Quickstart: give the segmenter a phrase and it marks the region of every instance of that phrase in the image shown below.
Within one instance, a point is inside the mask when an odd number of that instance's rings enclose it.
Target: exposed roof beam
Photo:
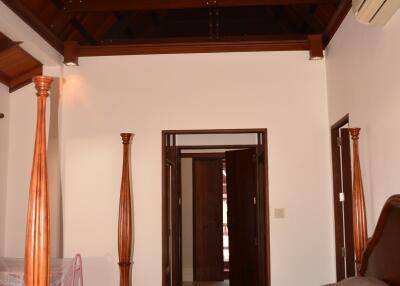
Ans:
[[[3,85],[9,86],[10,82],[10,80],[5,74],[0,71],[0,83],[5,84]]]
[[[9,39],[5,37],[1,40],[0,41],[0,55],[4,52],[5,52],[15,47],[17,47],[22,43],[20,42],[16,42],[12,41]],[[1,32],[0,35],[2,35]]]
[[[203,8],[212,6],[225,7],[248,6],[286,5],[305,4],[337,4],[339,0],[167,0],[139,0],[135,1],[117,0],[86,0],[84,1],[78,0],[65,1],[64,12],[93,12],[139,10],[156,10],[173,9],[196,8]]]
[[[346,16],[350,10],[352,5],[352,1],[350,0],[341,0],[337,8],[330,21],[326,27],[324,32],[323,35],[323,41],[324,47],[326,47],[336,32]]]
[[[286,39],[245,39],[210,41],[205,40],[196,42],[191,41],[189,42],[172,42],[150,43],[139,43],[112,45],[90,46],[79,46],[79,57],[94,56],[129,55],[150,54],[168,54],[191,53],[239,52],[272,51],[303,50],[309,50],[309,42],[307,36],[305,36],[300,38]]]
[[[32,78],[35,76],[42,75],[43,71],[43,67],[40,63],[39,65],[31,70],[28,71],[21,74],[10,79],[9,83],[9,87],[10,93],[32,82]]]
[[[76,17],[72,17],[70,20],[71,25],[78,31],[88,44],[94,45],[97,44],[97,40],[91,35],[91,33],[86,30],[86,29]]]
[[[53,47],[57,51],[61,52],[63,48],[63,44],[51,30],[42,22],[28,9],[18,0],[0,0],[17,14],[23,21],[31,27]]]

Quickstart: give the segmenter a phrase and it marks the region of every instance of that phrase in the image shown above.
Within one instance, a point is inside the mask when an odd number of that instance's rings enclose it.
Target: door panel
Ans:
[[[257,155],[255,149],[246,149],[244,150],[232,151],[226,152],[227,193],[228,197],[228,227],[229,231],[230,271],[230,286],[245,286],[249,285],[258,286],[258,271],[259,265],[258,261],[257,232]]]
[[[205,159],[193,159],[193,184],[194,208],[193,207],[194,220],[194,281],[223,281],[223,233],[222,182],[222,159]]]
[[[345,252],[346,266],[346,271],[347,277],[351,277],[355,275],[354,243],[353,238],[353,217],[352,210],[353,212],[352,199],[352,179],[351,162],[350,139],[349,129],[343,127],[341,130],[342,145],[341,143],[342,179],[342,190],[344,194],[345,199],[343,203],[344,213],[344,235],[346,254]]]
[[[347,123],[343,125],[331,129],[332,151],[333,179],[334,191],[334,204],[335,226],[336,263],[336,271],[337,281],[339,281],[355,275],[354,249],[353,236],[352,207],[352,189],[350,143],[349,129],[340,127],[347,125]]]

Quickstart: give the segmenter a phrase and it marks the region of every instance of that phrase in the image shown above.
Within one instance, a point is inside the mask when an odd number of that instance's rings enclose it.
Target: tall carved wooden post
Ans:
[[[33,78],[37,92],[37,120],[35,140],[34,154],[29,195],[26,233],[25,256],[25,275],[24,277],[26,286],[48,286],[50,275],[50,246],[49,235],[50,231],[49,216],[47,159],[46,156],[46,100],[52,79],[51,77],[42,76],[38,76]]]
[[[133,133],[122,133],[121,135],[123,143],[123,164],[121,188],[120,193],[119,212],[118,235],[118,249],[119,257],[120,279],[120,286],[130,286],[130,272],[132,249],[132,218],[131,205],[130,182],[130,144]]]
[[[353,189],[352,193],[353,199],[353,234],[354,238],[355,260],[358,272],[360,269],[362,256],[367,244],[367,229],[366,220],[365,203],[364,194],[361,171],[359,153],[358,143],[360,128],[349,128],[353,142]]]

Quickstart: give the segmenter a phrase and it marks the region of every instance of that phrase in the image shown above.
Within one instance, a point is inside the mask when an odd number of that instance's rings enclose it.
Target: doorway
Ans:
[[[248,285],[261,286],[270,286],[269,216],[267,160],[267,129],[232,129],[226,130],[175,130],[162,132],[163,176],[163,218],[162,223],[163,259],[162,263],[163,286],[207,285],[242,286]]]
[[[335,230],[336,260],[336,266],[337,282],[355,275],[354,245],[353,238],[352,203],[352,187],[351,154],[351,150],[349,130],[349,115],[346,115],[331,127],[332,162],[333,172],[333,187]]]

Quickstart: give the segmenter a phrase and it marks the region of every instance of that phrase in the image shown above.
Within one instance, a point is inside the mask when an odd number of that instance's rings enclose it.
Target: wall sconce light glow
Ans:
[[[309,60],[322,60],[323,58],[323,56],[314,56],[309,58],[311,59]]]
[[[78,65],[74,62],[65,62],[64,64],[67,66],[76,66]]]

